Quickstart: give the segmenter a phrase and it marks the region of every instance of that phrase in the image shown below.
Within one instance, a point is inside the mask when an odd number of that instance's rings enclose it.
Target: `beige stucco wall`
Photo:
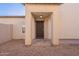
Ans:
[[[79,39],[79,25],[78,27],[79,23],[79,4],[77,3],[71,3],[67,4],[69,3],[65,4],[67,3],[63,4],[60,6],[60,8],[58,12],[60,13],[59,18],[60,16],[60,21],[58,22],[62,23],[60,25],[61,28],[60,33],[59,36],[60,34],[59,38],[62,39]],[[51,28],[50,30],[51,25],[50,22],[52,21],[48,20],[48,35],[46,33],[45,36],[48,37],[50,40],[51,36]],[[40,4],[42,7],[38,8],[41,9],[42,8],[43,10],[43,6]],[[34,8],[35,8],[33,4],[32,6]],[[55,8],[53,7],[49,6],[51,7],[49,8]],[[36,6],[37,7],[39,4]],[[46,4],[46,6],[47,6],[47,5]],[[30,6],[29,5],[29,7],[30,7]],[[32,9],[31,8],[31,10],[32,10]],[[36,11],[37,11],[37,10],[36,9]],[[49,9],[49,11],[50,11],[50,10]],[[44,10],[44,12],[45,12],[45,11]],[[47,36],[46,36],[46,35],[47,35]]]
[[[63,38],[66,39],[79,39],[79,3],[72,3],[66,4],[67,3],[61,5],[60,13],[61,15],[60,14],[61,20],[60,19],[61,22],[61,29],[60,38],[63,39]]]
[[[10,24],[1,24],[0,22],[0,44],[8,41],[12,40],[12,25]]]
[[[79,3],[69,3],[65,4],[67,3],[61,5],[59,11],[58,9],[58,13],[60,13],[59,18],[61,19],[57,21],[60,23],[60,28],[59,39],[79,39]],[[48,22],[48,37],[50,40],[51,36],[51,28],[50,30],[51,25],[51,21],[49,19]],[[53,17],[53,16],[52,15],[52,17]],[[58,18],[58,17],[57,16],[57,18]],[[53,29],[54,29],[54,28],[53,27]]]
[[[56,9],[58,5],[57,4],[53,5],[49,3],[50,4],[39,4],[41,3],[37,4],[32,4],[28,3],[25,5],[26,11],[25,15],[26,14],[28,14],[26,13],[32,11],[30,12],[52,12],[53,10],[53,13]],[[38,7],[39,7],[39,8],[38,9]],[[39,10],[40,11],[38,11],[38,10]]]
[[[51,39],[51,17],[47,17],[49,18],[43,19],[45,20],[44,23],[44,38],[47,39]],[[53,25],[52,24],[52,26],[53,26]]]
[[[7,24],[13,24],[13,39],[24,39],[24,33],[22,33],[22,26],[24,23],[24,18],[19,17],[21,18],[17,17],[18,18],[14,17],[13,18],[11,17],[1,17],[0,19],[0,23]]]

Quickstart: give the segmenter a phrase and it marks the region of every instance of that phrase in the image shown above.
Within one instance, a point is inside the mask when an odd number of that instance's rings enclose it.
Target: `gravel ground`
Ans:
[[[14,40],[10,41],[0,45],[0,56],[79,56],[79,45],[77,44],[72,45],[74,44],[61,44],[58,46],[44,45],[43,46],[39,44],[38,45],[34,44],[32,46],[28,46],[28,47],[24,45],[24,40]],[[47,43],[46,42],[46,44],[47,44]]]

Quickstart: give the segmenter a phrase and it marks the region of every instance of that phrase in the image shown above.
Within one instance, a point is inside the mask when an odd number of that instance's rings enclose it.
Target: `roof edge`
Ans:
[[[24,4],[62,4],[60,3],[21,3]]]

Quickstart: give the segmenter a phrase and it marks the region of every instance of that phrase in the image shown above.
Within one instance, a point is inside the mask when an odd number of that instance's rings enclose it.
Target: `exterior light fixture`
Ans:
[[[40,14],[40,18],[43,18],[42,14],[41,16]]]
[[[22,28],[22,33],[25,33],[25,25],[23,25]]]

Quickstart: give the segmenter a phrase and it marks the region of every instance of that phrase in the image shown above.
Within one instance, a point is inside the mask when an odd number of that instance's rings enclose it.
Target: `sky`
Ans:
[[[24,16],[25,14],[25,12],[24,5],[20,3],[0,3],[0,16]]]

